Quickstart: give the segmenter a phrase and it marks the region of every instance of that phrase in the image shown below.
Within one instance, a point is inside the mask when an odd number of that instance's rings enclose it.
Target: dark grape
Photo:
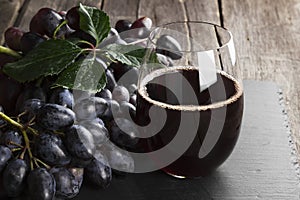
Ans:
[[[78,184],[79,188],[81,187],[83,181],[84,169],[82,168],[68,168],[68,169],[75,178],[75,180]]]
[[[106,69],[105,71],[107,80],[106,86],[105,88],[111,91],[113,91],[113,90],[117,85],[114,74],[112,73],[110,69]]]
[[[38,125],[45,129],[54,131],[58,130],[62,130],[66,129],[70,127],[74,124],[75,118],[75,113],[70,109],[60,105],[54,104],[44,104],[39,110],[36,119]]]
[[[72,156],[72,159],[70,164],[68,165],[71,167],[79,168],[83,168],[87,166],[91,161],[91,159],[85,160],[82,159],[74,156]]]
[[[101,146],[97,151],[99,151],[106,157],[110,167],[116,172],[133,172],[134,170],[134,161],[130,154],[126,151],[121,150],[116,147],[112,144],[111,143],[107,143],[107,144]],[[97,152],[94,154],[97,155]]]
[[[46,35],[51,38],[53,35],[56,28],[62,23],[63,19],[61,15],[54,10],[50,8],[41,8],[32,18],[30,22],[30,31],[42,35]],[[64,28],[63,28],[58,32],[63,31]],[[58,33],[58,35],[61,35],[63,33]]]
[[[59,11],[58,14],[62,16],[60,17],[63,17],[65,20],[67,12],[68,11],[63,10],[61,11]]]
[[[90,43],[94,46],[96,45],[96,41],[94,37],[87,33],[81,30],[77,30],[71,33],[66,37],[69,39],[76,38],[86,41]],[[82,48],[91,48],[91,46],[89,44],[81,43],[77,45],[81,47]]]
[[[89,119],[93,119],[97,117],[97,116],[101,116],[106,110],[108,106],[107,102],[105,99],[98,97],[91,97],[87,99],[84,99],[74,106],[74,110],[76,114],[77,119],[82,120]]]
[[[23,88],[23,85],[12,79],[3,74],[0,74],[0,94],[6,94],[4,95],[0,95],[0,104],[8,115],[14,115],[15,113],[16,102],[19,95]]]
[[[11,27],[7,29],[4,34],[5,40],[6,45],[10,48],[14,50],[19,51],[21,50],[21,38],[25,32],[20,29],[16,27]]]
[[[7,147],[0,145],[0,174],[12,156],[12,154],[11,150]]]
[[[129,101],[132,105],[137,106],[137,96],[138,95],[134,94],[130,96],[130,100]]]
[[[173,60],[169,57],[159,53],[156,54],[159,62],[164,65],[169,67],[174,65],[174,64]]]
[[[107,188],[111,182],[112,180],[112,171],[110,167],[108,166],[107,161],[96,159],[94,158],[91,162],[85,169],[85,174],[90,183],[91,183],[95,186],[101,188]]]
[[[31,200],[53,200],[56,190],[56,185],[54,177],[45,169],[43,168],[36,168],[29,173],[27,180],[28,190],[30,197]]]
[[[98,117],[97,118],[92,121],[94,121],[98,123],[102,126],[105,126],[104,122],[103,121],[103,120]]]
[[[138,28],[142,28],[144,27],[148,29],[151,29],[152,25],[152,20],[148,17],[142,17],[138,19],[132,23],[131,28],[132,29]]]
[[[17,131],[13,130],[8,130],[2,134],[0,138],[0,143],[3,145],[5,145],[11,149],[21,147],[23,143],[23,138],[22,134]]]
[[[16,113],[20,113],[24,111],[25,110],[24,107],[26,101],[30,99],[38,99],[42,102],[45,102],[46,100],[46,95],[42,88],[41,87],[37,87],[32,85],[27,85],[24,89],[20,94],[18,97],[16,104]]]
[[[128,32],[129,38],[146,38],[148,37],[150,33],[150,29],[152,26],[152,20],[150,18],[146,17],[142,17],[133,22],[130,28],[130,32]],[[123,37],[122,35],[121,37]]]
[[[109,138],[109,134],[107,129],[99,123],[97,119],[93,119],[95,120],[89,120],[81,121],[80,124],[81,125],[87,129],[93,136],[94,141],[95,145],[99,146],[100,145],[106,142]]]
[[[130,95],[136,94],[137,89],[137,85],[133,83],[134,84],[130,84],[127,89],[128,89]]]
[[[128,102],[124,101],[123,101],[119,103],[120,107],[120,116],[127,119],[131,120],[131,118],[135,119],[136,113],[136,107],[132,104]]]
[[[66,18],[68,22],[69,27],[75,30],[80,30],[80,19],[79,10],[79,6],[75,6],[77,7],[73,7],[67,11]]]
[[[109,65],[109,68],[113,73],[115,80],[118,81],[125,73],[129,71],[132,67],[129,66],[125,64],[118,62],[114,62]]]
[[[95,149],[95,145],[94,143],[93,136],[87,129],[80,125],[73,125],[72,127],[65,131],[65,139],[64,141],[65,145],[72,156],[77,158],[80,160],[85,161],[89,161],[93,158],[93,154]]]
[[[40,133],[36,140],[34,145],[36,154],[40,159],[53,166],[63,166],[69,164],[71,160],[71,158],[64,145],[60,137],[57,135],[50,133]]]
[[[157,47],[156,52],[162,54],[171,58],[175,60],[180,59],[181,59],[182,55],[181,51],[182,51],[181,45],[180,45],[176,39],[171,36],[167,35],[162,35],[157,41]]]
[[[78,196],[81,187],[83,176],[79,179],[75,175],[71,173],[71,171],[66,168],[60,167],[62,168],[52,168],[50,172],[53,176],[55,180],[56,184],[56,197],[65,199],[69,199],[74,198],[77,194]]]
[[[100,91],[101,92],[96,93],[96,96],[106,99],[112,99],[112,94],[110,90],[106,88],[105,88]]]
[[[110,130],[110,139],[116,144],[120,146],[130,150],[135,149],[135,144],[136,146],[139,140],[138,135],[138,131],[134,124],[130,121],[128,119],[122,118],[115,118],[109,128]]]
[[[107,100],[108,106],[107,110],[100,116],[105,122],[108,122],[112,120],[114,116],[118,116],[120,111],[120,107],[118,102],[115,100]]]
[[[25,54],[27,54],[29,52],[41,43],[45,41],[46,39],[43,37],[37,34],[38,33],[26,32],[28,33],[24,33],[21,39],[21,51]]]
[[[74,105],[74,99],[73,95],[70,90],[69,90],[65,88],[55,88],[55,89],[50,92],[52,92],[49,98],[48,102],[64,106],[70,108],[71,110]]]
[[[119,85],[115,87],[112,93],[112,98],[117,101],[119,102],[124,101],[130,102],[129,101],[130,96],[128,91],[126,87]]]
[[[20,116],[20,120],[25,123],[29,122],[30,120],[34,119],[38,112],[38,111],[40,108],[44,103],[39,99],[30,99],[26,100],[22,106],[22,107],[19,112],[20,113],[25,113]]]
[[[39,99],[29,99],[25,101],[24,104],[24,111],[26,111],[34,115],[36,115],[38,111],[44,103]]]
[[[129,20],[118,20],[115,25],[115,29],[120,33],[126,31],[128,31],[130,28],[132,24]]]
[[[29,168],[27,164],[24,160],[19,159],[15,159],[15,160],[10,161],[4,170],[3,175],[3,185],[6,192],[9,197],[16,197],[21,194],[21,193],[25,187],[26,181],[26,177],[29,170]]]

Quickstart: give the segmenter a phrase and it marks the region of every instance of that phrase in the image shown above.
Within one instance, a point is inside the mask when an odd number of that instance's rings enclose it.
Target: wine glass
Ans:
[[[237,64],[237,60],[232,33],[225,28],[218,25],[206,22],[190,21],[169,23],[155,28],[150,34],[147,45],[147,51],[139,75],[137,101],[137,120],[146,139],[145,147],[149,152],[153,152],[151,158],[154,162],[156,167],[175,177],[182,178],[190,178],[207,176],[223,163],[229,156],[233,150],[239,136],[243,113],[243,88],[241,80],[241,70]]]

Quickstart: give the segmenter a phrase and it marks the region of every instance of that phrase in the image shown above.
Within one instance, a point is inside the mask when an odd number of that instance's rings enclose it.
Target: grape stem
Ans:
[[[31,151],[30,145],[30,141],[26,132],[25,127],[21,124],[15,121],[6,115],[2,112],[0,112],[0,118],[1,118],[12,125],[16,127],[20,130],[22,134],[24,139],[25,145],[24,151],[22,153],[20,157],[22,159],[24,159],[24,155],[27,150],[29,155],[30,159],[30,162],[31,170],[33,170],[33,164],[32,159],[33,161],[33,155]]]
[[[38,158],[34,158],[34,160],[38,167],[40,166],[36,163],[40,163],[48,169],[52,168],[51,167],[39,159]]]
[[[67,24],[67,20],[64,20],[55,30],[53,34],[53,38],[56,39],[57,33],[61,27]]]
[[[13,57],[20,58],[22,57],[19,53],[11,49],[0,45],[0,53],[2,53],[13,56]]]

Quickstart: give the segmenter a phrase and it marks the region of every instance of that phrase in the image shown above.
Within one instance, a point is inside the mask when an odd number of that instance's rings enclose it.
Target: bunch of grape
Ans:
[[[118,62],[114,62],[108,65],[101,58],[96,60],[103,65],[107,79],[106,87],[99,92],[93,93],[59,87],[51,87],[57,77],[53,76],[21,84],[6,76],[1,70],[4,64],[15,61],[15,58],[5,54],[0,54],[0,147],[0,171],[4,190],[7,196],[12,197],[27,195],[32,200],[52,199],[55,197],[63,199],[69,199],[77,196],[84,180],[99,188],[104,188],[108,187],[112,179],[113,172],[132,172],[134,168],[134,163],[130,155],[119,150],[116,146],[126,150],[134,150],[138,142],[138,130],[133,123],[136,111],[136,96],[138,73],[138,69]],[[8,28],[5,34],[5,40],[8,47],[25,55],[41,43],[52,37],[67,38],[80,38],[94,44],[93,38],[88,34],[80,30],[78,7],[74,7],[66,12],[58,12],[50,8],[43,8],[39,10],[30,22],[30,32],[25,32],[15,27]],[[114,43],[125,44],[137,41],[148,36],[152,23],[151,18],[143,17],[132,23],[126,20],[117,21],[115,28],[111,28],[110,36],[115,39],[107,39],[102,43]],[[128,31],[143,27],[142,31],[133,31],[126,37],[119,33]],[[61,28],[57,29],[66,18],[68,24],[63,24]],[[122,78],[125,73],[127,78]]]

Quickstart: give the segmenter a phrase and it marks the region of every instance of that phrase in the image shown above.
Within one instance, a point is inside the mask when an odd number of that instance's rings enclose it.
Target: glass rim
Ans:
[[[220,45],[213,48],[204,49],[200,50],[186,50],[176,51],[172,49],[165,49],[167,50],[171,50],[174,52],[180,52],[189,53],[202,52],[214,50],[212,51],[218,51],[226,47],[228,47],[230,42],[233,41],[233,36],[232,32],[227,29],[227,28],[217,24],[211,22],[205,21],[185,20],[187,21],[178,21],[170,22],[162,24],[159,25],[152,30],[151,31],[148,37],[148,39],[153,45],[157,46],[157,45],[152,38],[153,38],[153,35],[157,33],[154,32],[156,31],[170,25],[177,24],[186,24],[190,23],[197,24],[207,25],[219,28],[223,30],[228,33],[229,37],[229,39],[224,42],[224,44],[220,46]]]
[[[154,104],[154,105],[173,110],[182,111],[202,111],[218,109],[224,107],[225,107],[237,101],[243,96],[244,90],[242,82],[224,71],[220,70],[219,73],[225,76],[231,80],[235,86],[235,92],[230,96],[229,97],[222,100],[213,102],[209,104],[182,104],[184,105],[176,104],[171,104],[156,100],[153,99],[149,96],[146,85],[149,81],[150,80],[144,79],[140,84],[139,82],[138,92],[141,97],[145,99],[149,102]],[[185,69],[187,67],[185,66],[181,66],[179,67],[172,67],[172,71],[177,70]],[[167,68],[161,68],[163,69],[156,70],[156,73],[164,70]],[[190,67],[190,69],[199,69],[196,67]],[[154,78],[148,75],[148,79],[149,77]]]

